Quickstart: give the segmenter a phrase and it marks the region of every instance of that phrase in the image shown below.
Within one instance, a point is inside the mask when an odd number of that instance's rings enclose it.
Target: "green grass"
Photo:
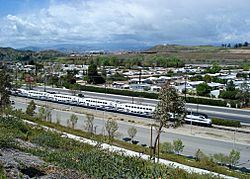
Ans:
[[[214,162],[210,160],[201,161],[197,161],[193,159],[188,159],[182,156],[180,156],[173,154],[160,154],[161,158],[173,161],[187,165],[199,168],[207,169],[208,170],[227,175],[241,178],[250,177],[250,175],[244,174],[236,171],[230,170],[227,168],[218,165]],[[101,142],[106,142],[106,143],[110,142],[107,137],[105,137],[101,135],[92,135],[88,133],[81,130],[77,130],[60,125],[53,123],[43,121],[36,119],[35,119],[24,114],[21,115],[22,118],[30,120],[39,124],[53,128],[63,132],[65,132],[79,136],[86,138],[92,139]],[[117,146],[127,149],[147,154],[150,154],[150,150],[139,145],[135,145],[119,140],[114,139],[111,144]],[[52,144],[56,146],[56,143]]]

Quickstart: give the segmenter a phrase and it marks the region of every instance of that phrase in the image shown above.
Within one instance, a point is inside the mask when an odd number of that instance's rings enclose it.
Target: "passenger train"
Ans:
[[[155,107],[146,105],[138,104],[126,103],[122,103],[115,101],[99,99],[74,96],[66,94],[60,94],[52,92],[44,92],[32,90],[18,89],[14,91],[13,90],[12,94],[16,95],[35,99],[44,100],[60,103],[75,105],[85,107],[93,108],[110,111],[134,115],[145,117],[152,117],[152,115],[155,109]],[[186,123],[190,123],[193,124],[211,126],[212,124],[211,119],[209,119],[206,115],[202,115],[197,113],[187,113],[187,114],[184,119]]]

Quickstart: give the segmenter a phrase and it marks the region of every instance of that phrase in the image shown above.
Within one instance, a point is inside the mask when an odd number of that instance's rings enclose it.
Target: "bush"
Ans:
[[[0,127],[2,126],[4,128],[9,130],[10,131],[15,130],[15,136],[21,137],[28,132],[29,128],[23,121],[17,118],[13,117],[9,117],[11,116],[7,117],[0,117]]]
[[[240,121],[231,120],[227,120],[215,118],[212,118],[212,124],[225,126],[236,127],[241,127]]]
[[[14,133],[8,129],[4,128],[0,128],[0,148],[10,148],[15,147],[16,141],[15,143]]]
[[[33,138],[32,137],[31,142],[35,143],[41,146],[46,147],[68,150],[72,149],[73,148],[78,146],[79,144],[79,143],[73,140],[68,140],[64,138],[62,138],[58,133],[52,132],[48,132],[50,131],[44,132],[43,130],[39,130],[37,135]]]
[[[160,151],[163,153],[173,153],[173,146],[171,142],[165,142],[161,144],[160,147]]]
[[[179,156],[180,152],[182,152],[184,148],[184,147],[183,143],[181,139],[176,139],[178,140],[174,140],[173,143],[173,148],[174,152],[178,154]]]
[[[202,104],[206,105],[221,106],[225,106],[227,105],[227,101],[222,100],[218,99],[203,98],[201,97],[193,97],[187,96],[189,97],[186,97],[187,102],[189,103]]]
[[[3,175],[5,175],[4,172],[4,168],[2,163],[0,161],[0,178],[3,178],[1,179],[7,178]]]

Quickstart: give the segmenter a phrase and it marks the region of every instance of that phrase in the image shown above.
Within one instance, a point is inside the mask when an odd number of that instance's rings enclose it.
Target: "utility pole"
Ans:
[[[186,96],[187,92],[186,85],[187,87],[187,76],[185,71],[185,102],[187,102]]]
[[[152,127],[152,123],[150,126],[150,160],[152,160],[152,144],[153,142],[152,141],[152,136],[153,138],[152,134],[153,132]]]
[[[191,110],[191,123],[190,121],[191,127],[191,135],[192,133],[192,122],[193,116],[192,107]]]
[[[139,84],[141,84],[141,75],[142,75],[141,71],[142,71],[140,67],[139,79]]]

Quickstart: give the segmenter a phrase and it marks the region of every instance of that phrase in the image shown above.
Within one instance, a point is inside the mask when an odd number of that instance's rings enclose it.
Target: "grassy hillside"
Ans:
[[[187,63],[202,63],[202,64],[206,63],[208,64],[214,62],[218,62],[222,64],[233,64],[246,63],[250,63],[250,48],[246,47],[239,48],[235,49],[231,49],[212,46],[188,46],[168,45],[157,45],[147,50],[146,53],[149,52],[155,55],[174,56],[178,57],[183,60]]]
[[[2,60],[6,61],[19,60],[23,61],[34,60],[43,60],[52,59],[56,57],[66,56],[62,53],[57,51],[52,50],[48,50],[44,51],[36,52],[28,50],[19,50],[7,47],[8,48],[0,48],[0,61]]]

